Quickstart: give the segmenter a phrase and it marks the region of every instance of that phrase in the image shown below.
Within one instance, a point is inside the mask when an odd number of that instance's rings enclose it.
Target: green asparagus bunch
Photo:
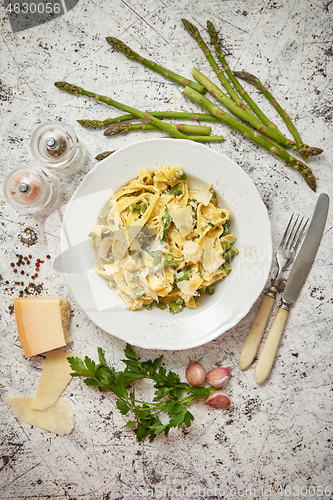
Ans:
[[[207,21],[207,28],[211,42],[221,66],[218,65],[196,26],[186,19],[181,19],[184,27],[196,41],[213,69],[226,93],[197,69],[193,68],[193,81],[163,67],[156,63],[141,56],[119,39],[107,36],[106,41],[116,50],[123,53],[127,58],[138,62],[168,79],[185,87],[182,94],[197,104],[207,112],[195,113],[172,111],[155,111],[145,112],[118,102],[111,98],[85,90],[81,87],[64,82],[56,82],[55,85],[60,89],[73,94],[80,94],[113,106],[127,114],[103,120],[77,120],[85,128],[108,127],[103,134],[109,136],[127,133],[131,131],[141,131],[163,130],[172,137],[200,142],[223,141],[223,136],[210,135],[211,127],[167,122],[163,119],[176,119],[198,121],[222,122],[239,132],[244,136],[280,158],[288,165],[298,170],[311,188],[316,191],[316,180],[309,166],[288,153],[287,149],[292,149],[298,152],[305,161],[310,156],[321,154],[322,149],[305,144],[289,116],[258,78],[247,72],[233,72],[227,62],[221,46],[217,32],[212,22]],[[243,80],[255,86],[269,101],[283,119],[293,138],[286,137],[272,121],[266,116],[241,85],[239,79]],[[231,113],[226,112],[212,101],[203,95],[206,91]],[[107,151],[97,156],[96,159],[103,159],[113,152]],[[130,123],[137,118],[142,123]]]

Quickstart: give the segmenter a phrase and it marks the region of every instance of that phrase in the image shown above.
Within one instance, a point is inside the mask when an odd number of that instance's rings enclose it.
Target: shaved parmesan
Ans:
[[[169,211],[171,217],[179,232],[181,236],[185,237],[193,231],[193,226],[192,209],[190,205],[186,207],[180,208]]]
[[[119,270],[117,266],[112,264],[107,264],[103,266],[105,271],[108,274],[106,275],[111,275],[111,276],[117,272],[119,272]]]
[[[107,279],[112,279],[114,274],[118,272],[120,272],[119,271],[118,267],[112,264],[107,264],[102,267],[99,267],[95,269],[98,274]]]
[[[201,246],[197,243],[193,241],[185,241],[182,252],[184,257],[185,262],[190,262],[194,264],[196,264],[201,258],[203,250]]]
[[[181,292],[185,295],[190,296],[194,296],[198,295],[198,292],[194,289],[191,287],[191,283],[188,281],[184,280],[179,282],[178,281],[177,285]]]
[[[214,248],[214,244],[215,240],[214,238],[206,237],[205,237],[202,242],[202,246],[203,250],[210,250]]]
[[[126,254],[128,250],[128,246],[127,241],[126,234],[124,230],[119,230],[114,233],[114,238],[115,238],[112,245],[112,253],[115,260],[116,261],[118,261],[122,259]]]
[[[107,258],[110,251],[109,251],[112,244],[112,238],[110,237],[105,237],[105,238],[101,240],[98,251],[98,257],[102,258],[100,259],[105,259]]]
[[[25,397],[5,397],[3,399],[5,403],[11,407],[15,418],[26,423],[63,436],[68,434],[74,429],[74,417],[70,401],[65,398],[61,398],[52,406],[43,411],[35,410],[32,407],[33,398]]]
[[[146,276],[148,275],[149,271],[148,267],[144,267],[146,268],[140,273],[139,278],[140,284],[143,288],[146,294],[147,295],[152,298],[158,302],[158,296],[149,286]]]
[[[195,193],[194,197],[199,203],[203,203],[203,205],[207,206],[211,200],[212,194],[210,191],[199,191]]]
[[[130,247],[131,250],[133,251],[137,250],[135,251],[140,251],[141,249],[141,247],[138,240],[136,239],[134,239],[131,244]]]
[[[203,268],[207,271],[213,274],[214,274],[217,269],[224,263],[224,259],[221,256],[216,250],[212,249],[210,250],[204,250],[203,254],[202,263]]]
[[[76,353],[65,352],[61,350],[55,350],[47,353],[42,372],[36,392],[32,402],[31,408],[34,410],[38,410],[42,411],[54,405],[71,380],[72,378],[70,374],[72,370],[68,361],[67,358],[71,356],[77,357],[81,357],[81,355]]]
[[[162,242],[159,238],[155,238],[152,244],[149,248],[149,250],[152,252],[159,251],[159,250],[163,252],[161,253],[166,253],[168,252],[167,243],[163,241]]]

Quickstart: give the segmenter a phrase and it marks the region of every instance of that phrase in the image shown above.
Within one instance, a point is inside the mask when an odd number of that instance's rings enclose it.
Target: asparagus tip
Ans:
[[[112,150],[114,151],[106,151],[97,155],[95,158],[96,160],[100,161],[104,159],[116,151],[117,150]]]
[[[106,41],[115,49],[123,52],[127,49],[128,50],[130,50],[128,46],[125,43],[118,39],[117,38],[108,36],[107,38],[106,36]]]
[[[55,82],[54,84],[58,89],[66,91],[66,92],[76,94],[80,92],[81,88],[77,86],[64,81],[57,81],[59,82]]]

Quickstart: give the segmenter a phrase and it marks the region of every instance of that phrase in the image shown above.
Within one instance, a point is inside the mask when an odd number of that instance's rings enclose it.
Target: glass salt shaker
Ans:
[[[16,168],[6,178],[4,182],[4,194],[7,201],[13,208],[20,212],[25,214],[40,215],[48,213],[51,209],[55,209],[59,200],[59,183],[53,176],[46,174],[41,168]]]
[[[85,160],[85,149],[83,145],[80,141],[75,132],[70,126],[58,121],[50,121],[39,125],[32,134],[30,142],[30,146],[31,152],[35,159],[40,163],[42,168],[51,171],[63,174],[72,173],[79,169],[83,164]]]

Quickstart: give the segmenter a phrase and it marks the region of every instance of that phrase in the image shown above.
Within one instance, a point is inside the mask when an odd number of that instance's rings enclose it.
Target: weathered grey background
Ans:
[[[191,351],[165,352],[165,366],[184,376],[189,354],[209,368],[221,364],[233,364],[232,377],[227,388],[235,406],[226,411],[210,410],[200,402],[193,406],[194,421],[190,429],[171,432],[167,440],[161,436],[152,443],[137,443],[132,431],[122,429],[125,421],[116,408],[114,396],[100,394],[76,379],[66,391],[75,408],[75,431],[67,437],[60,437],[16,421],[10,410],[1,401],[1,425],[0,499],[50,498],[65,499],[179,498],[252,498],[329,497],[329,486],[333,492],[332,443],[332,218],[330,214],[316,261],[299,298],[292,310],[271,377],[261,388],[255,384],[253,367],[243,373],[238,368],[238,357],[244,340],[260,304],[260,298],[247,316],[234,328],[215,341]],[[1,7],[0,85],[1,119],[0,184],[13,167],[35,165],[29,150],[30,137],[37,124],[46,120],[62,120],[74,127],[88,148],[89,157],[85,169],[73,176],[64,188],[64,202],[68,200],[85,173],[94,166],[97,153],[161,134],[134,134],[107,139],[100,131],[82,129],[75,121],[80,118],[105,118],[122,114],[99,103],[62,93],[53,86],[55,80],[67,80],[145,110],[197,110],[196,105],[184,100],[179,87],[111,50],[105,40],[108,35],[119,37],[139,52],[190,78],[193,65],[213,76],[203,54],[182,26],[181,18],[186,17],[198,26],[207,40],[206,22],[209,18],[219,29],[231,67],[238,70],[244,69],[259,75],[295,121],[304,141],[323,148],[323,155],[308,161],[318,179],[318,192],[332,193],[333,4],[329,1],[196,1],[176,2],[169,0],[114,0],[110,2],[81,0],[74,10],[47,24],[14,34]],[[21,349],[12,312],[12,300],[30,281],[28,275],[14,275],[9,263],[17,261],[16,254],[45,260],[36,283],[44,282],[44,294],[63,294],[69,298],[73,314],[71,328],[75,350],[95,358],[97,345],[102,347],[111,363],[120,369],[124,343],[95,327],[79,308],[66,281],[52,269],[52,251],[57,242],[57,227],[45,228],[45,220],[19,215],[1,199],[1,350],[0,355],[1,395],[30,395],[38,383],[43,358],[25,359]],[[211,124],[214,132],[225,136],[224,143],[206,146],[231,156],[250,175],[269,211],[275,249],[292,211],[311,216],[317,198],[297,172],[222,125]],[[261,106],[282,128],[286,129],[267,102],[251,89]],[[39,238],[30,248],[24,242],[27,228],[34,230]],[[138,350],[142,357],[155,357],[160,352]]]

